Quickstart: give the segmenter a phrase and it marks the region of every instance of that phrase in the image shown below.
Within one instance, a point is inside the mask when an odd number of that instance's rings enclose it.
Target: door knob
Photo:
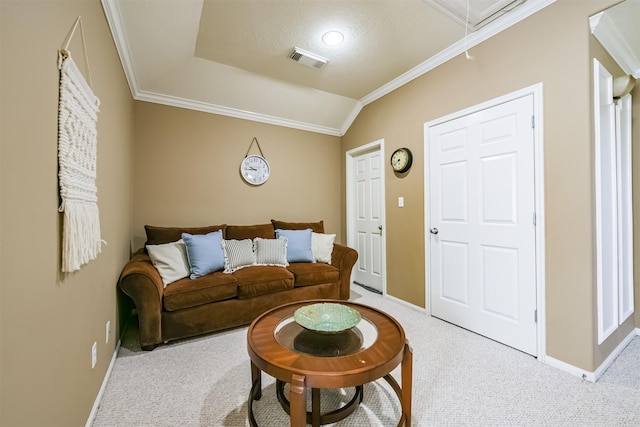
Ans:
[[[383,229],[382,225],[380,225],[378,226],[379,234],[382,235],[382,227]]]
[[[431,228],[430,233],[431,231],[431,234],[437,235],[439,232],[440,231],[436,228]]]

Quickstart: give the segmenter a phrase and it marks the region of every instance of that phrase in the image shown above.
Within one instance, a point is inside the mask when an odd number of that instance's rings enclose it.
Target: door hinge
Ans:
[[[531,117],[531,127],[534,128],[535,128],[535,117],[533,114]]]
[[[537,309],[535,309],[534,312],[534,323],[537,323],[538,322]]]
[[[536,212],[533,212],[533,225],[536,226],[537,224],[537,219]]]

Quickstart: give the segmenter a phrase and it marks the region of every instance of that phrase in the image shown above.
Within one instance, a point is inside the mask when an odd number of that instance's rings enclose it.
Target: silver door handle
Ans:
[[[440,231],[436,228],[431,228],[430,230],[431,234],[437,235],[439,232]]]
[[[379,234],[382,235],[382,225],[380,225],[378,226]]]

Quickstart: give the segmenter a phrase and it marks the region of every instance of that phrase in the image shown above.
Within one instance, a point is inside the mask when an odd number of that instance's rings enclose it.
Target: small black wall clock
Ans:
[[[408,148],[404,147],[395,150],[391,156],[390,161],[392,167],[395,172],[402,173],[408,171],[411,167],[413,158],[412,153]]]

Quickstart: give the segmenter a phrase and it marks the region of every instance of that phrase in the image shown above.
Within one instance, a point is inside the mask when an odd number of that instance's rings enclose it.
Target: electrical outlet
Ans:
[[[109,319],[106,323],[105,329],[106,335],[105,343],[108,343],[109,341],[110,333],[111,329],[110,325],[110,321]]]
[[[92,359],[92,369],[94,369],[97,362],[97,342],[94,342],[92,346],[92,350],[91,355]]]

